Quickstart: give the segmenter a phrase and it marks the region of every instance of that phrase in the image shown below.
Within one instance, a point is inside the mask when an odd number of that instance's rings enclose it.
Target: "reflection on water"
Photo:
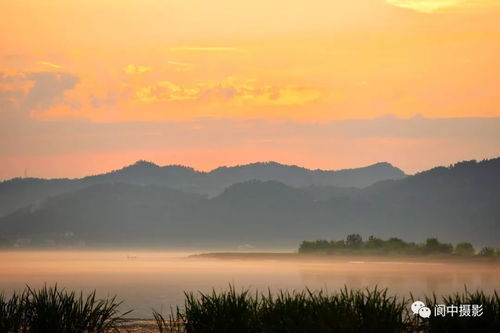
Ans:
[[[489,292],[495,289],[500,290],[500,265],[484,263],[400,262],[369,259],[361,260],[338,259],[322,260],[227,260],[187,258],[187,253],[133,251],[56,251],[20,252],[0,252],[0,290],[8,294],[15,290],[23,289],[26,284],[35,287],[56,284],[69,290],[98,291],[99,296],[116,295],[125,301],[123,309],[135,309],[131,317],[151,317],[151,308],[167,310],[172,306],[183,304],[183,291],[206,291],[225,289],[231,282],[238,287],[263,289],[301,289],[307,286],[311,289],[325,288],[334,291],[346,285],[353,288],[362,288],[375,286],[388,287],[391,293],[408,297],[410,292],[417,296],[434,292],[439,294],[463,291],[464,284],[471,290],[479,288]]]
[[[469,290],[480,288],[486,291],[491,291],[500,287],[500,268],[498,264],[472,263],[455,263],[417,262],[406,263],[402,262],[379,262],[375,261],[359,263],[352,262],[335,262],[333,269],[332,264],[308,265],[301,265],[301,272],[304,280],[309,284],[316,285],[327,282],[328,285],[339,286],[346,285],[353,288],[364,288],[376,285],[389,288],[392,293],[404,296],[411,292],[415,295],[430,294],[434,292],[438,294],[446,294],[464,290],[465,284]]]

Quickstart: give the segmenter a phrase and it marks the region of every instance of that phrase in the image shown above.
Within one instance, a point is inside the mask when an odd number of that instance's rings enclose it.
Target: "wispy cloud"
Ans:
[[[175,68],[176,71],[190,71],[194,69],[195,65],[191,63],[180,62],[174,61],[168,61],[167,63]]]
[[[170,51],[186,51],[205,52],[231,52],[240,51],[239,49],[234,47],[220,46],[178,46],[180,47],[176,47],[170,48]]]
[[[61,69],[64,67],[60,65],[59,65],[49,62],[43,61],[38,62],[39,65],[41,65],[49,67],[56,69]]]
[[[385,0],[390,4],[403,8],[411,9],[417,11],[425,13],[432,13],[443,9],[450,8],[475,8],[496,7],[500,6],[499,0]]]

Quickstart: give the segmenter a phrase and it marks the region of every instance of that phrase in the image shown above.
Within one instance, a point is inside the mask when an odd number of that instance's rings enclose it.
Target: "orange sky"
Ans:
[[[32,176],[78,176],[113,169],[138,159],[149,159],[160,164],[182,163],[201,169],[260,160],[275,160],[312,167],[335,169],[388,161],[410,172],[463,159],[500,156],[500,46],[500,3],[496,0],[392,0],[312,1],[148,0],[72,1],[60,0],[31,1],[27,0],[0,1],[0,179],[22,175],[27,166]],[[400,130],[400,126],[410,132],[419,131],[424,135],[414,136]],[[350,131],[342,130],[347,120]]]

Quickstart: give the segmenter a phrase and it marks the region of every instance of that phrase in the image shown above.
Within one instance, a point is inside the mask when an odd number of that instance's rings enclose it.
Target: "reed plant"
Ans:
[[[496,290],[490,296],[481,291],[469,292],[466,287],[464,292],[440,297],[439,299],[434,293],[431,297],[425,297],[425,303],[430,309],[434,311],[435,307],[444,306],[447,312],[446,315],[442,316],[433,314],[429,319],[419,319],[419,327],[422,331],[431,333],[438,332],[500,332],[500,298]],[[460,306],[467,306],[466,313],[461,313]],[[453,309],[458,312],[449,313],[450,306],[457,307]],[[480,306],[475,311],[472,307],[473,305]]]
[[[177,312],[171,311],[169,315],[165,318],[159,311],[153,310],[153,316],[159,331],[159,333],[185,333],[185,328],[184,321],[180,320],[181,315],[177,307]]]
[[[480,304],[483,312],[477,316],[463,316],[447,314],[443,317],[433,315],[429,318],[422,318],[412,313],[410,305],[413,301],[413,296],[407,299],[389,295],[387,289],[378,289],[353,290],[345,287],[336,293],[328,293],[322,290],[314,291],[307,289],[303,291],[280,291],[274,294],[269,290],[265,293],[252,293],[248,290],[236,291],[233,285],[226,291],[206,293],[186,293],[184,307],[171,311],[168,320],[164,320],[159,314],[155,314],[161,333],[168,332],[204,333],[209,332],[307,333],[312,332],[431,332],[500,332],[500,299],[497,292],[488,295],[481,291],[471,293],[466,288],[464,292],[446,296],[439,301],[435,295],[421,299],[431,310],[438,305],[453,306]]]
[[[264,333],[307,332],[406,332],[411,329],[411,317],[406,313],[408,302],[404,299],[399,299],[394,296],[389,296],[386,290],[375,289],[371,290],[349,290],[345,287],[340,293],[330,294],[320,291],[307,290],[298,292],[279,291],[276,295],[270,292],[264,293],[252,293],[248,290],[236,291],[233,285],[226,291],[206,293],[186,293],[184,308],[177,308],[174,315],[173,310],[168,321],[155,312],[160,332],[168,332],[169,322],[182,323],[185,332],[189,333],[200,332],[260,332]]]
[[[59,289],[57,285],[53,287],[45,286],[38,290],[27,287],[23,292],[14,294],[10,298],[0,295],[0,332],[4,333],[94,333],[119,332],[119,324],[128,312],[120,314],[118,307],[122,304],[115,297],[97,300],[95,291],[85,297],[81,292],[78,296],[75,292],[68,292],[63,289]]]
[[[231,284],[228,290],[205,293],[185,292],[185,306],[172,309],[166,317],[154,310],[153,315],[160,333],[257,332],[255,333],[365,332],[500,332],[500,298],[497,292],[486,294],[481,291],[457,293],[439,298],[435,295],[421,299],[431,310],[439,306],[481,305],[481,313],[466,315],[457,313],[438,316],[434,314],[427,319],[411,313],[410,306],[413,296],[407,299],[389,295],[387,289],[352,290],[346,287],[335,293],[305,289],[301,291],[251,292],[247,289],[237,290]],[[120,303],[115,298],[97,299],[94,291],[86,296],[54,287],[45,287],[38,290],[28,287],[23,291],[8,297],[0,294],[0,333],[98,333],[119,332],[123,317],[130,312],[119,313]]]
[[[25,319],[25,301],[24,294],[14,293],[10,298],[6,298],[4,294],[0,294],[0,332],[22,332],[23,326]]]

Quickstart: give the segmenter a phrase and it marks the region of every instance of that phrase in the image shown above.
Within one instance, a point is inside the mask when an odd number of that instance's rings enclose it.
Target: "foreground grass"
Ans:
[[[86,297],[81,294],[77,295],[73,292],[67,292],[56,287],[45,287],[39,290],[34,290],[28,287],[21,293],[12,295],[8,300],[4,295],[0,295],[0,332],[5,333],[77,333],[90,332],[94,333],[119,332],[118,328],[123,316],[129,312],[119,314],[118,308],[121,302],[117,302],[115,298],[101,299],[96,299],[95,291]]]
[[[443,297],[439,300],[435,295],[425,298],[425,304],[432,309],[436,306],[441,304],[450,305],[457,305],[462,304],[470,305],[475,304],[482,305],[482,315],[476,318],[467,316],[460,317],[458,314],[450,315],[443,317],[437,316],[433,316],[423,321],[421,326],[428,332],[500,332],[500,297],[496,291],[491,295],[487,295],[480,291],[470,292],[466,289],[464,293],[458,293]]]
[[[435,295],[422,299],[429,308],[434,309],[435,305],[481,304],[483,312],[481,316],[473,317],[447,316],[443,317],[433,316],[424,320],[410,311],[412,300],[389,295],[387,289],[352,290],[345,288],[336,293],[309,290],[289,292],[283,291],[273,294],[269,291],[265,293],[253,292],[246,290],[237,291],[232,285],[227,291],[204,293],[185,292],[185,304],[182,308],[178,307],[165,317],[154,310],[153,313],[159,333],[238,332],[282,333],[334,332],[500,332],[500,296],[495,292],[489,296],[480,291],[459,293],[438,299]],[[104,299],[96,299],[95,292],[86,297],[61,290],[56,287],[34,290],[28,287],[24,292],[15,294],[8,298],[0,295],[0,333],[83,333],[125,332],[123,316],[129,312],[119,314],[118,308],[121,303],[112,298]]]
[[[433,310],[435,305],[482,304],[484,313],[479,317],[463,317],[455,316],[423,318],[413,314],[410,309],[412,299],[403,299],[389,296],[386,289],[349,290],[345,288],[338,293],[330,294],[321,291],[281,292],[274,296],[269,292],[264,294],[250,293],[247,289],[237,292],[233,286],[227,291],[219,292],[213,291],[209,294],[199,293],[186,293],[185,306],[174,311],[165,319],[159,312],[153,312],[160,332],[238,332],[242,333],[257,332],[267,333],[276,332],[385,332],[500,332],[500,298],[496,292],[489,296],[480,291],[471,293],[466,290],[462,293],[444,297],[439,301],[435,295],[425,298],[425,304]]]

